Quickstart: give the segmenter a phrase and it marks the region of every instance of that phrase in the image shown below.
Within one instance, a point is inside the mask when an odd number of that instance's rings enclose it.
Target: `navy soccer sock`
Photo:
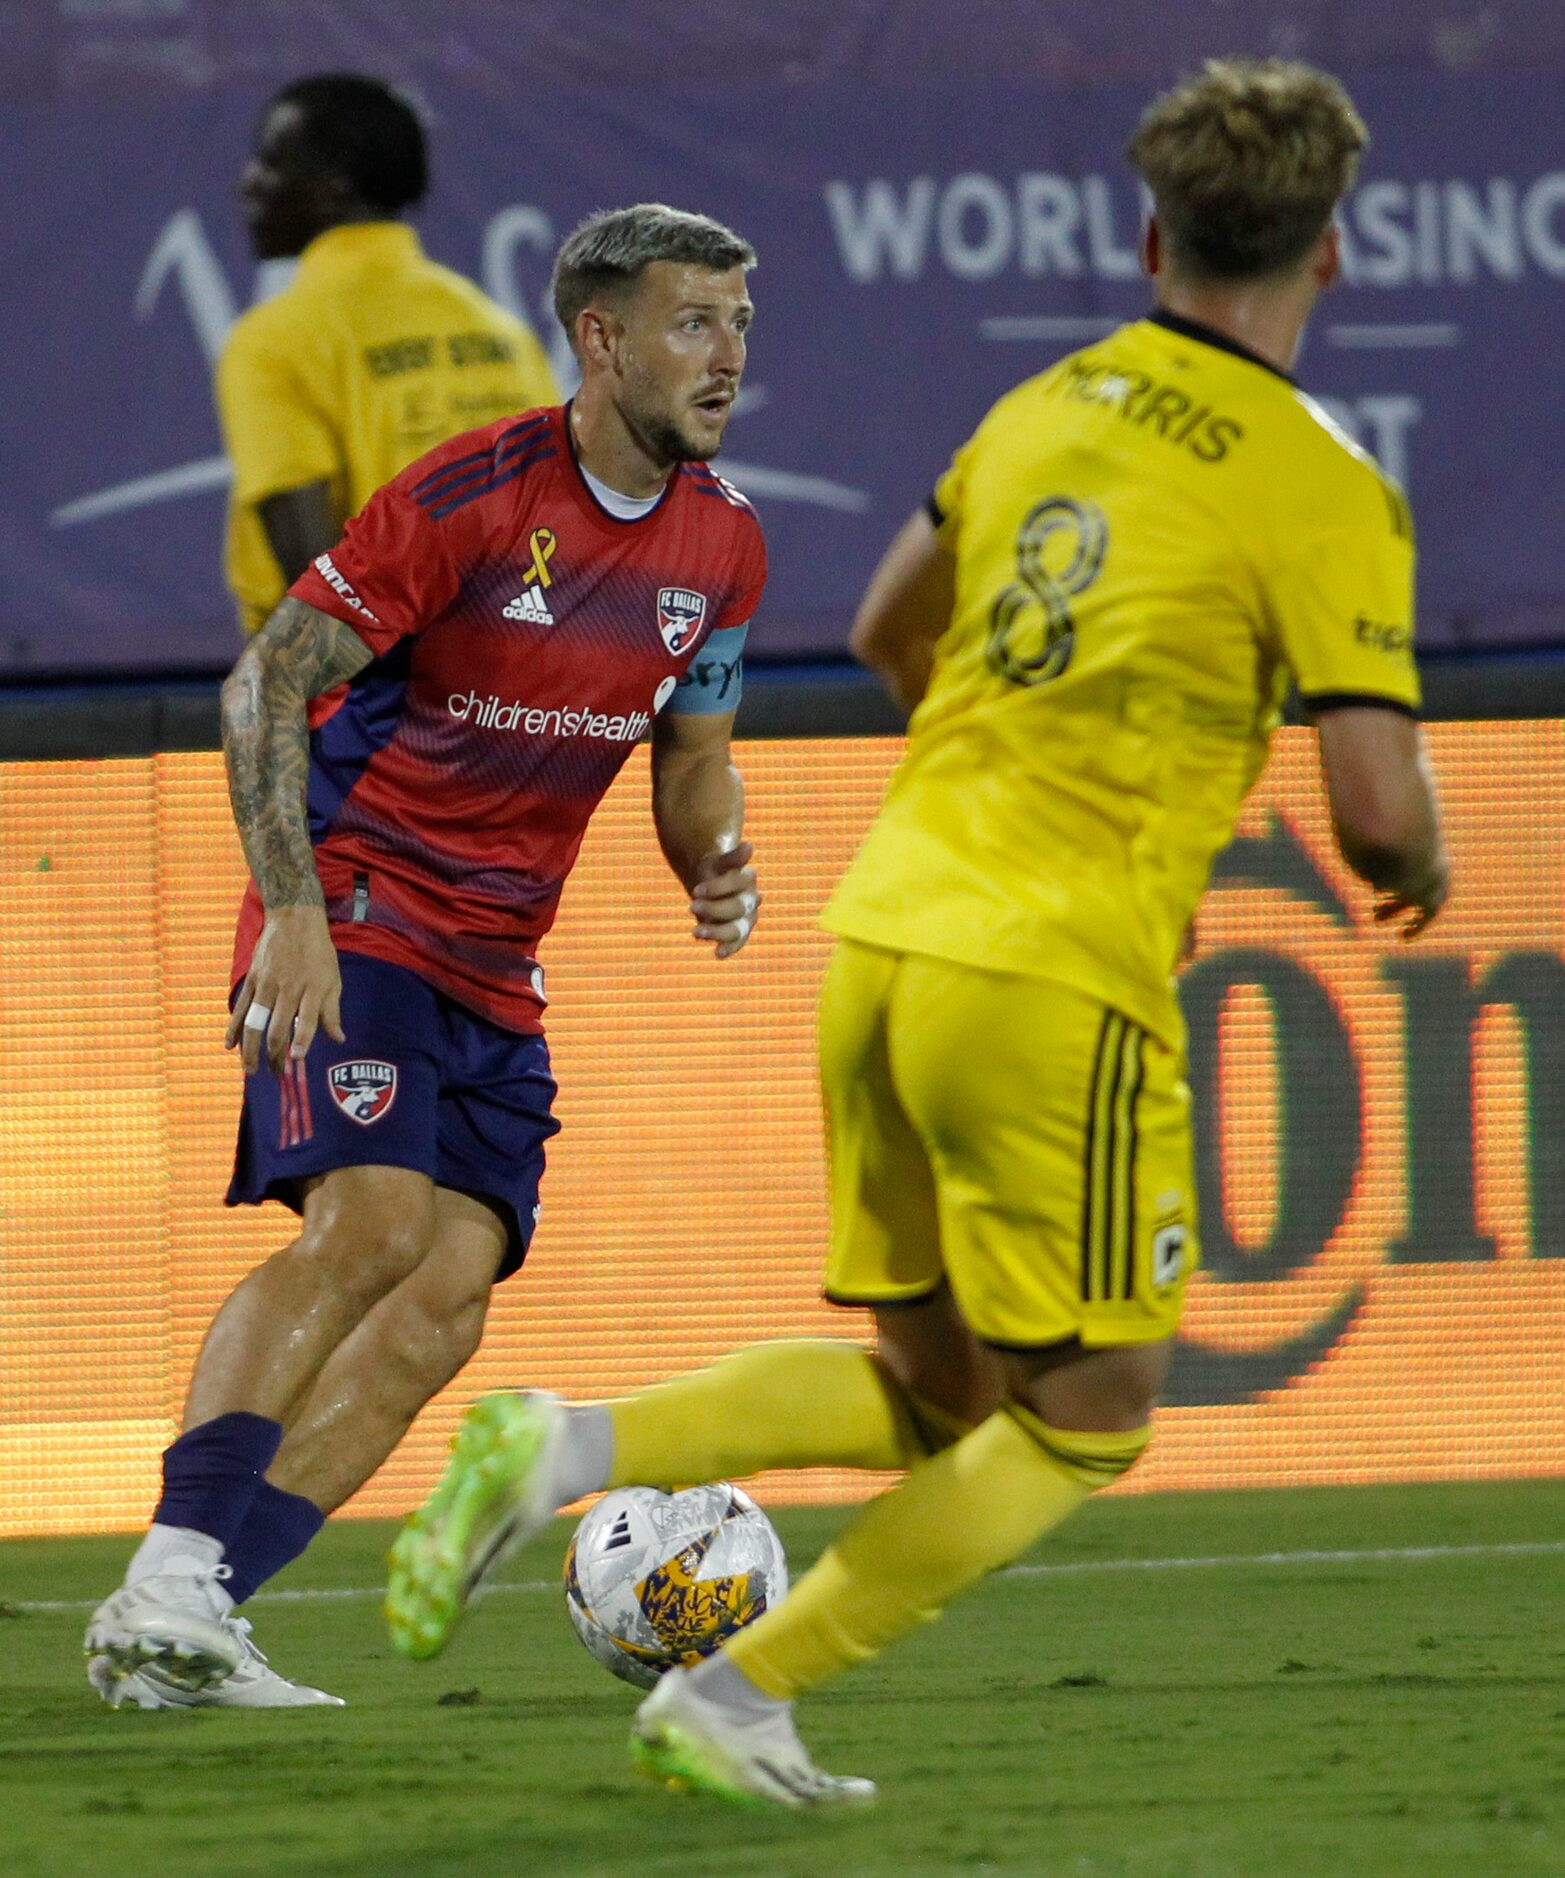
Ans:
[[[238,1533],[282,1440],[283,1426],[274,1420],[245,1412],[227,1412],[181,1434],[163,1455],[163,1494],[153,1519],[156,1525],[181,1528],[208,1535],[226,1550]]]
[[[309,1499],[287,1492],[262,1479],[239,1531],[224,1553],[232,1572],[226,1587],[236,1604],[243,1604],[262,1585],[305,1551],[324,1523],[325,1516]]]

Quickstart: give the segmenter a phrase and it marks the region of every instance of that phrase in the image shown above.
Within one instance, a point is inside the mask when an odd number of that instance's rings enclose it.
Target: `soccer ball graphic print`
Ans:
[[[787,1589],[787,1565],[781,1542],[766,1516],[744,1491],[723,1482],[670,1494],[640,1486],[609,1491],[582,1519],[570,1544],[564,1567],[567,1611],[578,1634],[592,1655],[617,1677],[650,1688],[668,1668],[694,1664],[783,1597]]]

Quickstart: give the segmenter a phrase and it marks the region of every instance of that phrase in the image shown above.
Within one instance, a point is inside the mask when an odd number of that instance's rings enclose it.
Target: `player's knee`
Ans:
[[[432,1249],[435,1225],[433,1210],[361,1202],[357,1205],[341,1204],[314,1210],[292,1251],[295,1257],[326,1273],[340,1293],[354,1297],[367,1308],[419,1267]]]
[[[1037,1358],[1013,1357],[1009,1393],[1048,1425],[1110,1433],[1132,1431],[1147,1425],[1166,1377],[1171,1346],[1162,1341],[1148,1344],[1040,1353]]]
[[[1114,1429],[1143,1428],[1150,1420],[1167,1375],[1169,1346],[1159,1343],[1148,1346],[1134,1346],[1103,1353],[1107,1359],[1101,1373],[1100,1382],[1104,1411],[1102,1418],[1105,1426]]]

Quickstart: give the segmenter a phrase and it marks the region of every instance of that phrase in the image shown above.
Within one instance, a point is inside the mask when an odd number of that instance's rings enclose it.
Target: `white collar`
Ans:
[[[662,490],[647,498],[633,498],[613,489],[589,472],[578,460],[578,468],[588,488],[597,502],[614,518],[623,521],[637,520],[650,513],[662,499],[666,491]]]

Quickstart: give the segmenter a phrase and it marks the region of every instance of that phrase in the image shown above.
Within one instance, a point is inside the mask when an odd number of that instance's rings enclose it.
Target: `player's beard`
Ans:
[[[627,428],[650,459],[661,466],[696,461],[708,461],[721,449],[722,436],[710,445],[697,443],[684,432],[676,418],[664,410],[654,409],[623,396],[618,402],[619,413]]]

